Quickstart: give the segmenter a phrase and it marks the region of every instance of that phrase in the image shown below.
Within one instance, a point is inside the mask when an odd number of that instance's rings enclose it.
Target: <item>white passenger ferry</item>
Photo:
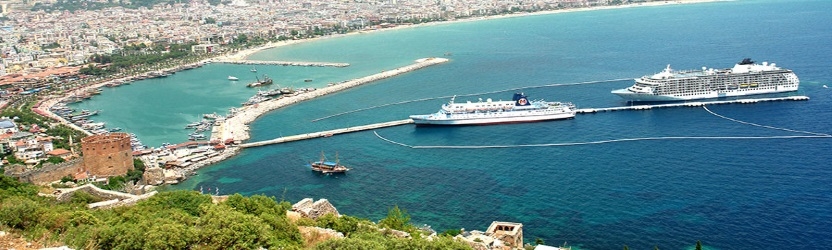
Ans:
[[[460,103],[454,103],[455,97],[451,99],[449,103],[443,105],[439,111],[433,114],[421,115],[411,115],[410,118],[418,125],[464,125],[487,124],[529,122],[537,121],[573,118],[576,113],[574,105],[570,103],[552,102],[548,102],[541,100],[536,100],[530,101],[523,93],[515,93],[511,101],[494,101],[490,98],[485,101]]]
[[[727,97],[796,91],[799,85],[799,80],[792,70],[779,68],[773,63],[756,64],[747,57],[732,68],[724,69],[711,69],[704,67],[700,70],[682,71],[674,71],[668,66],[664,71],[650,76],[644,76],[635,80],[635,84],[629,88],[616,90],[611,92],[629,101],[639,102],[662,101],[676,101]]]

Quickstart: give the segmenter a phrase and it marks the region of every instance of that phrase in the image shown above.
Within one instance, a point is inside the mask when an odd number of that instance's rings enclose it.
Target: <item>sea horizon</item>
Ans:
[[[395,204],[407,210],[415,223],[429,225],[441,232],[447,229],[485,230],[492,220],[523,223],[526,243],[540,238],[552,246],[565,242],[582,249],[639,248],[685,249],[699,240],[712,249],[815,248],[831,247],[832,207],[829,184],[832,174],[825,166],[832,139],[650,140],[591,145],[473,149],[412,149],[385,142],[375,135],[411,145],[510,145],[568,143],[645,137],[726,136],[750,137],[789,136],[795,133],[745,125],[718,117],[699,107],[584,114],[571,120],[507,125],[452,127],[427,127],[401,126],[249,149],[230,159],[202,169],[175,189],[220,188],[220,193],[264,194],[295,202],[305,197],[329,199],[341,213],[378,220]],[[830,84],[829,62],[816,57],[832,51],[826,42],[832,37],[830,28],[817,25],[831,20],[822,13],[831,3],[809,0],[792,3],[765,0],[717,2],[538,15],[418,27],[312,41],[263,51],[249,57],[256,60],[348,62],[348,68],[257,67],[281,86],[316,87],[406,65],[419,58],[448,56],[450,62],[272,111],[251,124],[252,141],[337,128],[403,119],[409,115],[433,113],[453,95],[471,95],[456,100],[509,99],[516,88],[534,99],[574,102],[579,107],[614,107],[628,104],[609,91],[632,85],[632,78],[659,72],[668,64],[680,69],[727,68],[747,57],[793,69],[802,81],[798,94],[811,97],[809,101],[707,106],[714,113],[742,121],[795,130],[832,133],[829,124],[832,94],[821,86]],[[78,107],[103,110],[100,119],[134,133],[150,146],[188,136],[181,126],[197,119],[202,113],[223,112],[256,92],[241,85],[254,78],[245,65],[212,64],[202,68],[112,89]],[[354,168],[345,176],[319,176],[304,167],[323,152]],[[240,84],[226,81],[226,75],[239,75]],[[142,103],[152,97],[159,103]]]

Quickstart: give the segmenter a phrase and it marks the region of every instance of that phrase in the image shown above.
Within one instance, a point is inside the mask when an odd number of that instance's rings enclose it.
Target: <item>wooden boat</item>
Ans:
[[[351,169],[348,168],[340,164],[338,159],[338,155],[336,152],[336,158],[335,162],[326,161],[325,155],[322,150],[320,160],[315,162],[310,163],[312,171],[320,172],[324,174],[345,173]]]

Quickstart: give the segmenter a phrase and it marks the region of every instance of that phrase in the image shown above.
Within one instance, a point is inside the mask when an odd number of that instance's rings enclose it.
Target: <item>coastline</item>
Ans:
[[[235,145],[250,138],[248,125],[262,115],[276,109],[371,82],[436,64],[447,62],[449,59],[439,58],[425,58],[417,60],[417,63],[395,69],[364,77],[345,81],[338,84],[288,97],[266,101],[258,104],[241,108],[239,113],[233,117],[226,119],[221,125],[213,127],[211,134],[211,141],[225,142],[231,139]],[[238,61],[245,60],[250,56],[261,51],[308,42],[378,32],[421,27],[487,20],[587,11],[617,9],[639,7],[664,6],[668,5],[731,1],[733,0],[678,0],[670,1],[651,2],[611,6],[600,6],[520,13],[467,18],[453,20],[404,25],[387,28],[374,29],[305,39],[274,42],[228,54],[218,55],[193,64],[206,63],[216,61]],[[59,102],[69,97],[73,93],[102,87],[112,82],[131,78],[142,74],[137,74],[132,76],[126,76],[85,86],[68,91],[63,96],[51,97],[42,101],[36,107],[50,118],[87,134],[92,135],[87,131],[51,112],[50,108]],[[180,170],[185,174],[189,174],[202,167],[210,165],[229,158],[239,153],[240,147],[227,147],[227,148],[218,155],[196,163]],[[169,67],[161,70],[173,70],[184,65]]]
[[[235,61],[246,60],[249,56],[262,51],[292,45],[321,40],[345,37],[355,35],[368,34],[378,32],[441,25],[479,21],[542,15],[601,10],[608,10],[629,8],[642,7],[666,6],[670,5],[703,3],[714,2],[727,2],[735,0],[675,0],[673,1],[659,1],[609,6],[596,6],[577,8],[569,8],[565,9],[517,13],[498,15],[475,17],[465,18],[446,21],[440,21],[406,25],[399,25],[394,27],[377,29],[356,31],[344,34],[337,34],[326,36],[296,40],[291,40],[276,42],[270,42],[264,45],[239,51],[233,54],[218,56],[204,61],[215,61],[220,60]]]

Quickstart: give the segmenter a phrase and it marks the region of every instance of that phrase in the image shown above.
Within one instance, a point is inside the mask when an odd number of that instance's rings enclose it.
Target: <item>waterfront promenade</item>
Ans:
[[[413,64],[391,70],[384,71],[380,73],[343,82],[315,90],[281,98],[267,101],[241,108],[234,116],[228,118],[219,125],[213,127],[211,135],[211,140],[224,142],[230,140],[237,142],[241,142],[250,138],[248,124],[252,122],[260,116],[270,111],[293,104],[321,96],[334,93],[378,80],[384,79],[415,70],[449,61],[447,58],[424,58],[418,60]]]

